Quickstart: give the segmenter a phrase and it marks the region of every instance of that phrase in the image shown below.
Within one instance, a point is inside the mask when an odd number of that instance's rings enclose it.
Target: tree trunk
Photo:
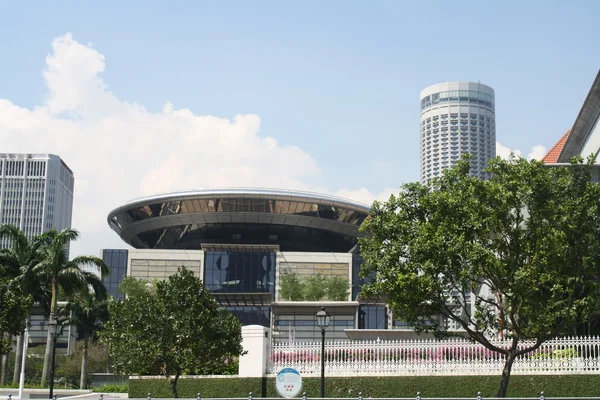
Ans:
[[[17,337],[16,347],[15,354],[15,360],[13,374],[13,383],[19,383],[20,379],[21,364],[22,360],[23,344],[24,335],[23,333]]]
[[[8,376],[9,363],[10,355],[10,351],[6,354],[2,355],[0,363],[0,386],[2,386],[6,385]],[[0,336],[0,339],[5,336],[6,336],[10,344],[12,342],[12,338],[10,334],[6,333],[2,333],[2,336]]]
[[[496,397],[501,398],[505,397],[507,392],[512,366],[515,360],[515,356],[511,351],[507,356],[503,369],[501,382],[499,387],[498,392]]]
[[[23,331],[17,338],[16,348],[15,355],[15,360],[13,374],[13,383],[20,383],[21,366],[23,354],[24,340],[25,335]],[[29,294],[29,290],[23,289],[23,294],[26,298]],[[25,322],[27,327],[29,323],[29,317],[27,317]]]
[[[46,346],[42,373],[41,380],[41,387],[44,388],[47,382],[50,370],[53,366],[50,365],[54,348],[53,331],[52,333],[51,325],[56,322],[55,316],[56,306],[56,299],[58,291],[58,283],[55,278],[52,281],[52,289],[51,296],[50,313],[48,327]],[[55,323],[54,330],[58,329],[58,327]]]
[[[179,374],[178,374],[173,378],[168,377],[172,392],[174,398],[178,398],[177,387],[177,383],[179,378]]]
[[[80,389],[85,389],[87,385],[87,367],[88,353],[88,349],[89,339],[87,334],[84,334],[84,341],[82,355],[81,369],[80,384]]]

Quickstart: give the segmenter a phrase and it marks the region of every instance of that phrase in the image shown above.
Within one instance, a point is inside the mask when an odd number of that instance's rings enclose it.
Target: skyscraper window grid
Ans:
[[[483,171],[489,160],[495,156],[495,98],[493,89],[480,83],[466,82],[450,82],[429,86],[421,92],[420,147],[421,168],[420,173],[421,183],[426,183],[442,174],[444,170],[453,167],[465,152],[473,155],[471,174],[484,180],[488,175]]]
[[[0,224],[12,224],[24,231],[27,237],[31,238],[53,228],[60,230],[71,226],[73,199],[74,177],[72,171],[60,157],[50,154],[22,154],[0,154]],[[0,243],[0,248],[5,248],[10,245],[4,238]]]

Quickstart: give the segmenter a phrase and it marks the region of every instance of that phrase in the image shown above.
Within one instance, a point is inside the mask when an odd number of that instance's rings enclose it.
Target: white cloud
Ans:
[[[507,160],[511,154],[514,154],[515,156],[522,157],[522,152],[518,149],[512,149],[503,145],[496,141],[496,155]],[[527,159],[533,159],[540,160],[546,155],[547,151],[545,147],[541,145],[535,145],[532,149],[527,155]]]
[[[82,45],[67,34],[52,41],[52,52],[46,58],[46,68],[43,75],[48,89],[48,96],[42,105],[30,109],[22,108],[5,99],[0,99],[0,147],[3,152],[29,152],[52,153],[60,155],[76,174],[73,226],[82,232],[82,239],[72,246],[73,254],[89,253],[96,254],[101,247],[125,246],[106,224],[106,217],[109,211],[127,200],[152,193],[193,188],[245,186],[284,188],[322,191],[305,182],[321,171],[315,160],[299,147],[279,144],[276,139],[260,135],[260,118],[256,115],[238,115],[231,119],[197,115],[187,109],[177,109],[168,101],[161,112],[151,113],[142,106],[121,101],[111,93],[99,75],[105,68],[105,57],[90,45]],[[362,188],[355,190],[339,190],[338,195],[367,203],[376,198],[386,199],[391,189],[376,195]]]
[[[513,154],[517,156],[521,156],[522,155],[520,150],[516,149],[511,149],[508,147],[504,146],[498,142],[496,142],[496,155],[504,159],[508,159],[511,154]]]
[[[371,205],[375,200],[382,201],[387,201],[392,194],[397,194],[401,189],[395,189],[387,188],[378,193],[372,193],[366,188],[363,187],[358,189],[354,190],[343,189],[339,190],[334,194],[338,196],[349,199],[352,199],[356,201],[367,205]]]
[[[548,151],[547,150],[544,146],[540,145],[536,145],[536,147],[535,145],[529,154],[528,154],[527,158],[530,159],[540,160],[546,155]]]

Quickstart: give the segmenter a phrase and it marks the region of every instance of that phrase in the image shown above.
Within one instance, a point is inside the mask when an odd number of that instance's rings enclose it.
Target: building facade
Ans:
[[[184,266],[202,279],[218,303],[239,318],[243,325],[260,325],[270,328],[273,341],[312,341],[320,338],[320,330],[316,325],[315,314],[324,306],[331,316],[328,338],[345,339],[350,331],[391,328],[395,325],[385,304],[361,298],[359,293],[363,280],[359,275],[362,260],[357,245],[360,225],[369,214],[369,206],[336,197],[302,192],[260,189],[226,189],[183,192],[149,197],[129,202],[110,213],[108,223],[134,250],[104,250],[103,257],[114,271],[123,270],[126,257],[126,275],[146,280],[165,279],[176,272],[178,267]],[[116,287],[124,274],[119,273],[112,285]],[[399,329],[410,330],[408,326],[397,325]]]
[[[483,170],[487,166],[487,162],[496,155],[495,100],[494,89],[481,83],[465,82],[448,82],[430,86],[421,91],[420,138],[420,181],[424,184],[437,177],[441,176],[443,171],[454,166],[464,153],[470,153],[473,157],[471,165],[471,174],[482,179],[488,178]]]
[[[74,176],[72,171],[60,157],[50,154],[0,154],[0,224],[11,224],[17,226],[30,238],[40,234],[53,228],[60,230],[71,227],[73,200]],[[5,248],[10,244],[3,240],[0,244],[0,248]]]
[[[273,342],[302,342],[320,340],[321,334],[314,315],[324,306],[330,315],[329,339],[384,337],[405,338],[415,337],[412,327],[394,318],[384,301],[362,298],[359,291],[365,280],[359,276],[363,261],[358,248],[359,227],[371,211],[369,206],[336,197],[304,192],[262,189],[222,189],[192,191],[153,196],[132,201],[112,211],[108,217],[109,226],[127,243],[136,248],[131,250],[103,250],[103,257],[115,275],[108,291],[116,287],[124,275],[149,281],[165,279],[183,266],[201,278],[219,305],[233,313],[245,325],[259,325],[269,328]]]

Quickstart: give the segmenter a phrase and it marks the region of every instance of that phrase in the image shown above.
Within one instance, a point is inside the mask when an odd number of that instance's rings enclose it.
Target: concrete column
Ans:
[[[242,327],[242,342],[243,350],[248,352],[239,358],[239,377],[262,377],[266,376],[266,371],[269,354],[268,353],[268,345],[270,341],[270,329],[259,325],[251,325]]]

